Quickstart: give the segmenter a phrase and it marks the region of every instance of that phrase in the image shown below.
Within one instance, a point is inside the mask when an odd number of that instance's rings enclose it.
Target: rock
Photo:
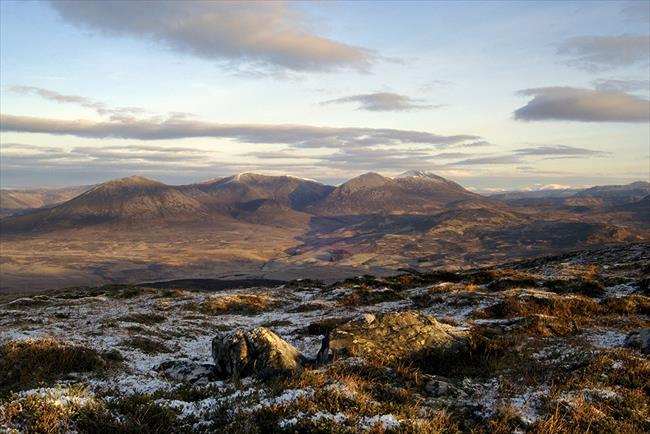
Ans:
[[[640,349],[644,354],[650,354],[650,329],[641,329],[641,330],[629,333],[625,340],[625,345],[629,347],[636,348]]]
[[[180,382],[188,382],[194,384],[204,384],[210,381],[215,381],[218,377],[214,364],[201,364],[196,362],[184,360],[169,360],[171,361],[166,361],[155,367],[154,370],[160,372],[169,379]]]
[[[255,375],[265,378],[284,373],[292,372],[300,369],[304,359],[300,352],[290,344],[267,328],[261,327],[246,331],[238,331],[226,333],[215,337],[212,342],[212,353],[216,366],[217,371],[223,375],[236,379],[247,376]]]
[[[325,337],[317,357],[320,362],[347,356],[376,357],[393,360],[404,359],[423,351],[444,352],[458,350],[467,346],[467,332],[439,322],[433,317],[412,311],[405,311],[372,315],[368,314],[337,327]]]
[[[425,385],[425,390],[430,396],[435,397],[441,397],[460,398],[462,399],[467,398],[467,394],[459,388],[453,385],[441,377],[432,376],[432,377]]]

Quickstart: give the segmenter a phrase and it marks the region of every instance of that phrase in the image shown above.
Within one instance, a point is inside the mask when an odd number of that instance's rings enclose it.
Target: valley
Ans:
[[[426,172],[408,172],[394,179],[369,172],[336,187],[289,176],[271,176],[248,173],[188,185],[171,186],[141,177],[131,177],[100,184],[71,199],[49,207],[19,213],[0,219],[0,266],[2,290],[39,290],[59,287],[194,278],[242,278],[255,277],[284,280],[314,278],[331,281],[363,274],[385,275],[401,268],[425,270],[437,267],[464,268],[588,247],[643,241],[650,238],[650,187],[643,183],[571,193],[582,198],[579,206],[570,196],[561,203],[520,203],[532,199],[488,197],[470,192],[453,182]]]

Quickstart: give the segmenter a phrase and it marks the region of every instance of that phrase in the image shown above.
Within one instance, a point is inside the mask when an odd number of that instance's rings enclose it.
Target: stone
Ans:
[[[440,353],[462,349],[467,346],[467,332],[446,324],[441,323],[431,316],[413,311],[405,311],[370,315],[364,315],[333,329],[323,340],[317,359],[321,362],[348,356],[373,357],[378,357],[383,360],[397,360],[407,358],[417,353],[431,351]]]
[[[162,363],[154,368],[155,371],[159,372],[169,379],[178,382],[188,382],[194,384],[204,384],[217,379],[218,375],[213,364],[203,364],[187,360],[170,360]]]
[[[299,370],[304,362],[304,358],[299,351],[293,346],[266,327],[259,327],[248,331],[238,331],[221,334],[214,338],[212,342],[212,354],[217,370],[221,375],[235,379],[254,375],[264,378]]]
[[[453,385],[446,379],[442,377],[432,376],[430,380],[424,386],[425,390],[430,396],[438,398],[443,397],[456,398],[460,398],[462,399],[467,398],[467,394],[461,389]]]
[[[641,330],[630,332],[627,336],[625,340],[625,345],[629,347],[640,349],[644,354],[650,354],[650,329],[641,329]]]

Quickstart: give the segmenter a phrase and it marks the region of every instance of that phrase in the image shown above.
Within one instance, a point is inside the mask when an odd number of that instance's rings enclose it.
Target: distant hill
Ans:
[[[650,183],[640,181],[624,185],[615,185],[597,186],[585,189],[557,189],[533,191],[517,191],[493,194],[489,196],[515,206],[539,206],[544,205],[567,206],[578,206],[591,207],[621,205],[637,201],[650,194]]]
[[[207,207],[194,198],[185,194],[178,188],[139,176],[131,176],[98,185],[70,200],[54,207],[34,212],[27,215],[7,217],[2,222],[3,229],[13,232],[24,230],[30,231],[35,229],[48,230],[106,223],[135,223],[140,222],[157,223],[171,221],[183,221],[198,220],[207,216]]]
[[[307,268],[310,275],[328,276],[338,273],[353,275],[405,267],[472,266],[593,246],[650,240],[650,209],[646,183],[591,188],[554,197],[522,197],[500,200],[471,192],[454,182],[428,172],[409,172],[393,177],[367,172],[336,187],[301,178],[244,173],[188,185],[174,186],[136,176],[101,183],[62,204],[0,219],[2,278],[13,286],[29,284],[51,285],[55,278],[59,285],[116,282],[126,279],[166,279],[233,276],[279,278],[303,276]]]
[[[17,213],[23,213],[27,211],[57,205],[71,199],[89,189],[93,187],[90,186],[81,186],[77,187],[51,188],[23,189],[0,189],[0,215],[9,215]]]
[[[215,205],[240,207],[248,209],[264,201],[272,201],[295,210],[301,210],[325,197],[334,187],[324,185],[315,181],[291,176],[272,176],[253,173],[243,173],[209,182],[205,182],[190,186],[206,195],[201,199]]]
[[[407,172],[394,178],[382,176],[376,173],[366,173],[348,181],[333,190],[322,200],[309,208],[312,213],[322,215],[399,214],[406,214],[410,213],[421,214],[441,211],[450,205],[466,201],[473,201],[480,205],[487,206],[494,206],[496,202],[466,190],[458,184],[433,174],[424,172]]]

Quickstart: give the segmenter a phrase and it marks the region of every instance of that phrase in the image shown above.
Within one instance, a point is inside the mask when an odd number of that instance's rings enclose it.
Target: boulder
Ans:
[[[641,329],[641,330],[630,332],[627,336],[625,340],[625,345],[629,347],[640,349],[642,353],[646,354],[650,354],[650,329]]]
[[[423,352],[443,353],[457,351],[467,347],[467,332],[446,324],[441,323],[431,316],[412,311],[373,314],[368,314],[337,327],[324,338],[318,357],[320,362],[347,356],[377,357],[383,360],[395,360],[406,359]]]
[[[221,375],[235,379],[253,375],[265,378],[284,373],[292,372],[301,368],[304,358],[298,350],[266,327],[259,327],[248,331],[238,331],[221,334],[214,338],[212,342],[212,354],[217,370]]]
[[[162,363],[154,368],[154,370],[159,372],[167,378],[177,382],[188,382],[194,384],[204,384],[217,379],[217,373],[215,369],[215,365],[209,364],[203,364],[187,360],[170,360]]]

